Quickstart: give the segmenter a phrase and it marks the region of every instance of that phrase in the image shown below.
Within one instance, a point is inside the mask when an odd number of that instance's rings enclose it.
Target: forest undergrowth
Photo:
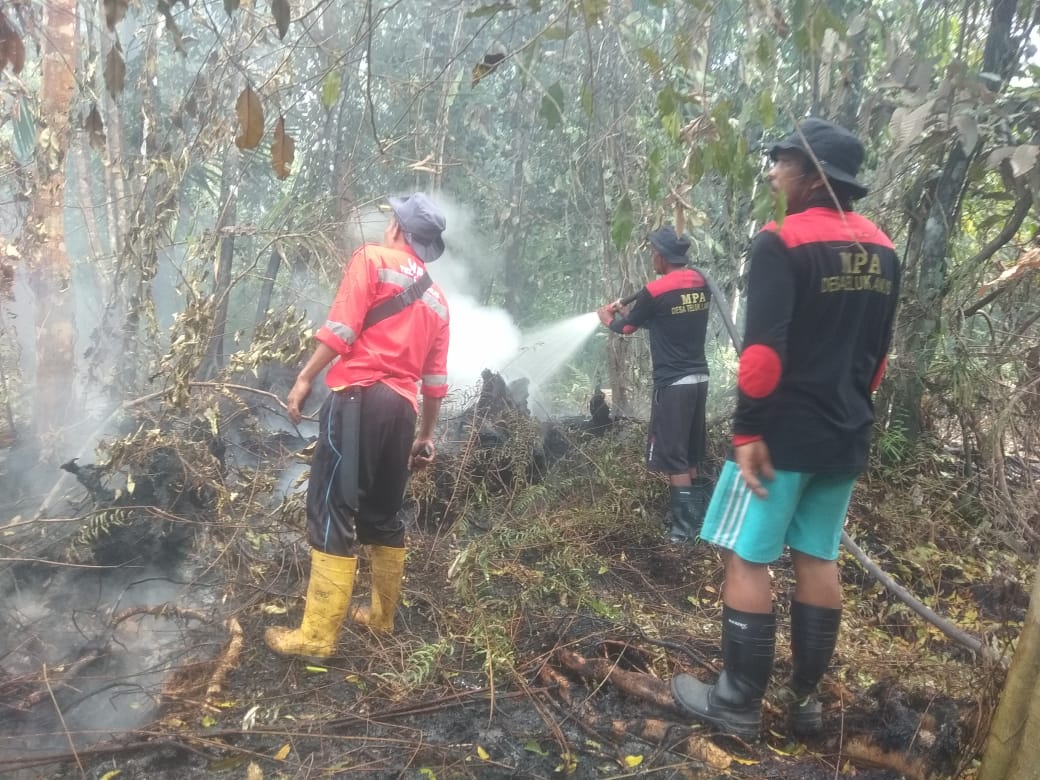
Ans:
[[[148,722],[87,744],[66,733],[69,749],[0,752],[0,772],[30,777],[178,778],[200,776],[438,778],[530,777],[967,778],[973,775],[1005,674],[1000,664],[985,663],[913,613],[842,551],[841,566],[846,603],[837,655],[822,688],[825,729],[806,742],[792,735],[780,706],[766,700],[764,741],[752,745],[692,724],[672,707],[666,682],[681,670],[709,680],[720,668],[721,558],[710,546],[668,543],[664,533],[666,485],[642,467],[643,425],[621,420],[603,435],[538,422],[506,409],[493,424],[513,434],[488,446],[487,425],[458,425],[432,470],[415,474],[410,485],[408,556],[402,604],[393,636],[374,635],[347,620],[335,656],[317,664],[272,655],[261,642],[264,627],[300,620],[308,556],[302,537],[302,495],[297,489],[276,507],[258,499],[297,458],[301,442],[268,440],[262,446],[264,469],[231,469],[208,481],[216,522],[195,527],[184,590],[175,602],[111,614],[113,647],[127,640],[122,632],[174,631],[189,648],[149,690],[154,709]],[[969,494],[949,457],[920,456],[875,468],[858,484],[847,530],[872,559],[931,608],[1009,658],[1028,604],[1029,550],[1015,551],[986,524],[986,504]],[[787,612],[792,570],[786,557],[772,568],[780,626],[773,687],[790,672]],[[363,551],[355,604],[368,600],[368,565]],[[23,698],[46,687],[25,674],[17,680]],[[25,718],[50,700],[41,694],[30,706],[0,718]],[[183,435],[196,468],[200,436]],[[40,719],[60,737],[68,724]],[[566,442],[551,459],[543,443]]]

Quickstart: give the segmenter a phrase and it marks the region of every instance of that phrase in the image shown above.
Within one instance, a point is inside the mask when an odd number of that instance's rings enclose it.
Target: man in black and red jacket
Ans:
[[[710,484],[698,479],[697,468],[705,453],[705,408],[708,384],[708,369],[704,351],[710,295],[704,275],[688,265],[689,239],[678,236],[672,226],[666,225],[648,235],[652,251],[653,269],[659,277],[641,289],[627,307],[619,301],[605,305],[597,311],[602,323],[617,334],[629,334],[642,326],[649,330],[654,389],[648,437],[647,460],[649,469],[668,474],[670,486],[670,519],[669,540],[695,542],[708,504]]]
[[[821,728],[821,706],[815,691],[832,657],[840,624],[842,597],[837,562],[841,532],[856,477],[866,467],[874,414],[872,396],[884,373],[899,292],[900,270],[891,241],[876,225],[851,210],[850,203],[868,192],[856,178],[865,155],[862,143],[848,131],[824,120],[808,119],[769,151],[773,164],[768,176],[775,197],[786,203],[786,219],[765,226],[751,244],[746,329],[738,376],[739,398],[733,426],[733,456],[724,466],[703,526],[702,538],[724,549],[725,569],[722,650],[725,669],[713,686],[681,673],[672,680],[673,697],[684,712],[745,738],[758,739],[761,725],[761,704],[773,663],[776,630],[769,567],[789,547],[797,581],[790,606],[793,675],[781,691],[797,734],[813,733]]]

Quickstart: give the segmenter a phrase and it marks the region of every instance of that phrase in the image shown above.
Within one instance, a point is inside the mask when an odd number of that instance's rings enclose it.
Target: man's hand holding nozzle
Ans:
[[[609,327],[611,322],[615,316],[622,313],[624,308],[620,299],[602,305],[597,311],[600,320],[603,325]]]

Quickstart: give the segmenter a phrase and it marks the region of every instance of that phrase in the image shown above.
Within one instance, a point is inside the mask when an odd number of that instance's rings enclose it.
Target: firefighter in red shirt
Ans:
[[[389,198],[393,213],[380,244],[365,244],[349,260],[326,323],[316,332],[317,346],[286,399],[289,417],[296,423],[316,377],[332,362],[325,380],[332,391],[320,410],[319,436],[313,456],[307,496],[307,539],[312,548],[311,571],[304,615],[299,628],[267,628],[264,640],[275,653],[311,657],[331,656],[341,624],[349,608],[357,567],[357,545],[370,545],[372,572],[371,607],[355,611],[354,619],[376,631],[391,632],[405,563],[405,525],[399,514],[410,469],[427,466],[434,457],[433,429],[447,388],[448,309],[444,296],[425,271],[443,252],[444,213],[424,194],[418,193],[406,198]],[[418,384],[422,384],[422,410],[416,434]]]

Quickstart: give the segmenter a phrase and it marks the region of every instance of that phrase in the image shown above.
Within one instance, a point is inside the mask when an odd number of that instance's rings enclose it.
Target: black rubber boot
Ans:
[[[793,731],[800,736],[810,736],[818,733],[822,727],[822,706],[817,695],[817,688],[832,658],[840,626],[842,610],[809,605],[792,600],[791,607],[791,637],[793,672],[789,681],[779,692],[777,698],[787,706]]]
[[[697,515],[697,497],[692,487],[674,487],[670,487],[670,503],[669,514],[670,526],[668,534],[669,541],[693,543],[697,540],[704,514]]]
[[[772,668],[775,645],[776,621],[774,613],[750,613],[724,607],[723,615],[722,648],[724,670],[714,685],[708,685],[687,674],[676,675],[671,682],[671,692],[679,709],[696,719],[716,725],[721,731],[754,741],[760,738],[762,714],[761,701],[767,687]]]
[[[713,483],[710,479],[703,477],[698,477],[693,480],[691,487],[692,495],[691,504],[695,519],[698,534],[705,518],[711,499],[713,491]]]

